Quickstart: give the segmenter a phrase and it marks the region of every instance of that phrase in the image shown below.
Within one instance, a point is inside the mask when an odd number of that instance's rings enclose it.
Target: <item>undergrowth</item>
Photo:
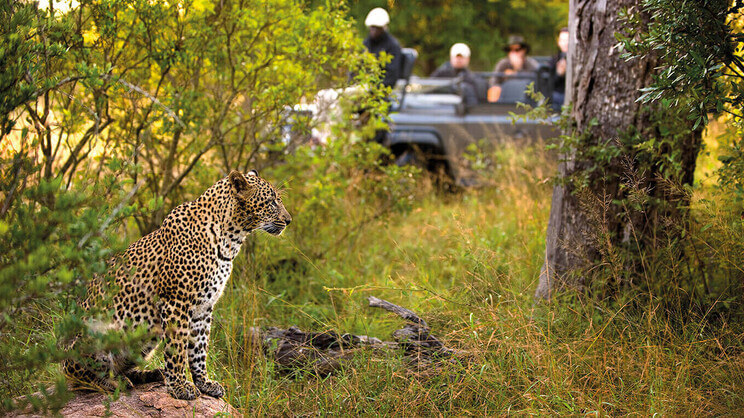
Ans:
[[[572,293],[560,295],[551,302],[536,304],[532,297],[542,262],[552,186],[547,178],[555,171],[554,160],[541,146],[522,148],[507,145],[495,151],[487,173],[495,186],[452,194],[437,193],[420,177],[409,208],[369,219],[351,185],[336,202],[344,207],[310,208],[297,197],[308,193],[303,181],[288,182],[285,206],[310,210],[305,219],[315,219],[310,228],[289,229],[280,240],[256,235],[252,249],[236,266],[231,283],[217,309],[210,362],[216,377],[228,385],[229,400],[248,415],[396,415],[611,414],[718,415],[744,413],[744,349],[740,299],[732,297],[741,290],[741,222],[725,211],[725,198],[702,184],[695,190],[689,242],[699,249],[691,277],[707,271],[708,295],[697,299],[696,309],[675,302],[686,290],[680,287],[663,294],[637,289],[605,299]],[[309,331],[333,330],[390,339],[390,333],[402,324],[397,317],[365,307],[368,295],[384,298],[420,313],[447,345],[463,351],[456,359],[424,368],[411,368],[399,353],[375,354],[361,352],[340,373],[324,378],[310,375],[287,377],[274,370],[271,362],[247,348],[246,329],[253,326],[296,326]],[[676,283],[660,265],[648,271],[645,280]],[[340,243],[331,238],[344,236]]]
[[[691,220],[681,240],[648,256],[648,268],[639,282],[664,282],[671,290],[658,293],[658,287],[639,285],[613,295],[564,293],[547,303],[536,303],[533,296],[543,258],[555,160],[542,143],[529,146],[503,145],[485,158],[480,174],[488,176],[487,187],[442,193],[426,176],[407,169],[376,167],[376,146],[354,143],[351,155],[342,150],[311,151],[264,175],[283,186],[283,201],[295,220],[281,238],[255,234],[236,261],[231,280],[216,308],[208,361],[211,376],[227,386],[229,401],[247,416],[326,415],[376,415],[405,416],[538,414],[585,415],[744,415],[744,330],[741,307],[743,236],[741,216],[728,208],[729,198],[714,187],[715,181],[702,180],[693,190]],[[361,334],[388,340],[403,321],[389,313],[368,308],[366,298],[372,294],[422,314],[437,337],[459,352],[454,358],[419,367],[411,366],[400,352],[358,352],[342,370],[326,378],[309,373],[288,376],[279,372],[271,361],[250,347],[249,327],[298,326],[304,330]],[[53,381],[60,373],[52,367],[32,379],[35,386]],[[715,155],[703,155],[699,164],[710,174]],[[327,157],[335,153],[354,156],[347,161]],[[687,279],[673,280],[680,271]]]

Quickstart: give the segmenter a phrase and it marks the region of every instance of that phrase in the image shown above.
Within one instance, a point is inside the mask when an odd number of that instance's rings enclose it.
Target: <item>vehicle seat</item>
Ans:
[[[394,109],[398,109],[402,107],[406,96],[406,87],[408,86],[415,62],[418,57],[418,53],[415,49],[409,48],[401,48],[401,54],[400,75],[398,81],[403,80],[403,83],[397,83],[398,87],[402,84],[401,96],[397,105],[394,105]]]
[[[486,103],[487,101],[488,81],[481,76],[477,74],[475,75],[476,85],[476,95],[479,103]]]
[[[535,90],[543,94],[543,96],[551,99],[554,87],[555,79],[553,72],[550,66],[545,64],[541,63],[538,69],[537,74],[537,78],[535,86]]]
[[[411,76],[415,61],[418,57],[418,53],[415,49],[409,48],[401,48],[401,58],[400,79],[405,80],[407,84]]]
[[[530,83],[534,82],[534,80],[530,78],[512,78],[504,81],[501,85],[501,93],[498,102],[503,103],[507,103],[526,102],[527,98],[526,99],[525,91]]]

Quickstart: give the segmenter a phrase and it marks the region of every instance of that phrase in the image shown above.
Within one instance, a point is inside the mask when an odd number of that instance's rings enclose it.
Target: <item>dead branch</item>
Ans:
[[[280,371],[287,373],[302,371],[311,371],[321,376],[327,375],[337,370],[360,350],[369,349],[377,351],[387,351],[402,350],[404,355],[414,363],[418,365],[430,363],[438,358],[448,358],[457,352],[445,346],[441,340],[431,334],[426,322],[413,311],[370,295],[369,299],[369,307],[378,307],[394,313],[409,322],[404,327],[393,332],[392,337],[394,341],[384,341],[378,338],[365,335],[341,334],[333,330],[318,332],[307,332],[293,326],[287,329],[272,327],[263,330],[252,326],[248,331],[248,339],[254,347],[259,347],[278,366]]]
[[[376,307],[384,309],[390,312],[394,313],[399,316],[406,320],[413,322],[422,326],[423,327],[428,329],[426,322],[413,312],[410,310],[391,303],[373,296],[369,296],[368,299],[370,307]]]

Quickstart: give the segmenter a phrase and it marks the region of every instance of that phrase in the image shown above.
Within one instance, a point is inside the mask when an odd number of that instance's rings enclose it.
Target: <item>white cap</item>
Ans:
[[[454,44],[453,44],[450,50],[450,56],[453,57],[458,55],[462,55],[464,57],[470,57],[471,53],[470,49],[466,44],[462,43],[456,43]]]
[[[378,7],[371,10],[368,14],[365,20],[365,26],[368,27],[374,26],[381,27],[387,26],[390,20],[389,16],[386,10]]]

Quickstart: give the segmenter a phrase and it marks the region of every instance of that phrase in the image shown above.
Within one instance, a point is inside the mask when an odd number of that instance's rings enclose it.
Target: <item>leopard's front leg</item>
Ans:
[[[164,376],[167,389],[172,396],[178,399],[191,400],[201,395],[198,388],[186,379],[186,351],[189,338],[189,325],[190,321],[189,314],[190,310],[184,301],[165,299],[161,303],[161,313],[163,322],[165,326],[165,350],[164,355],[165,365]]]
[[[206,368],[206,360],[211,329],[212,309],[210,308],[194,315],[191,324],[191,332],[188,350],[189,362],[191,372],[194,382],[199,390],[203,393],[215,397],[223,397],[225,394],[225,389],[217,382],[209,380]]]

